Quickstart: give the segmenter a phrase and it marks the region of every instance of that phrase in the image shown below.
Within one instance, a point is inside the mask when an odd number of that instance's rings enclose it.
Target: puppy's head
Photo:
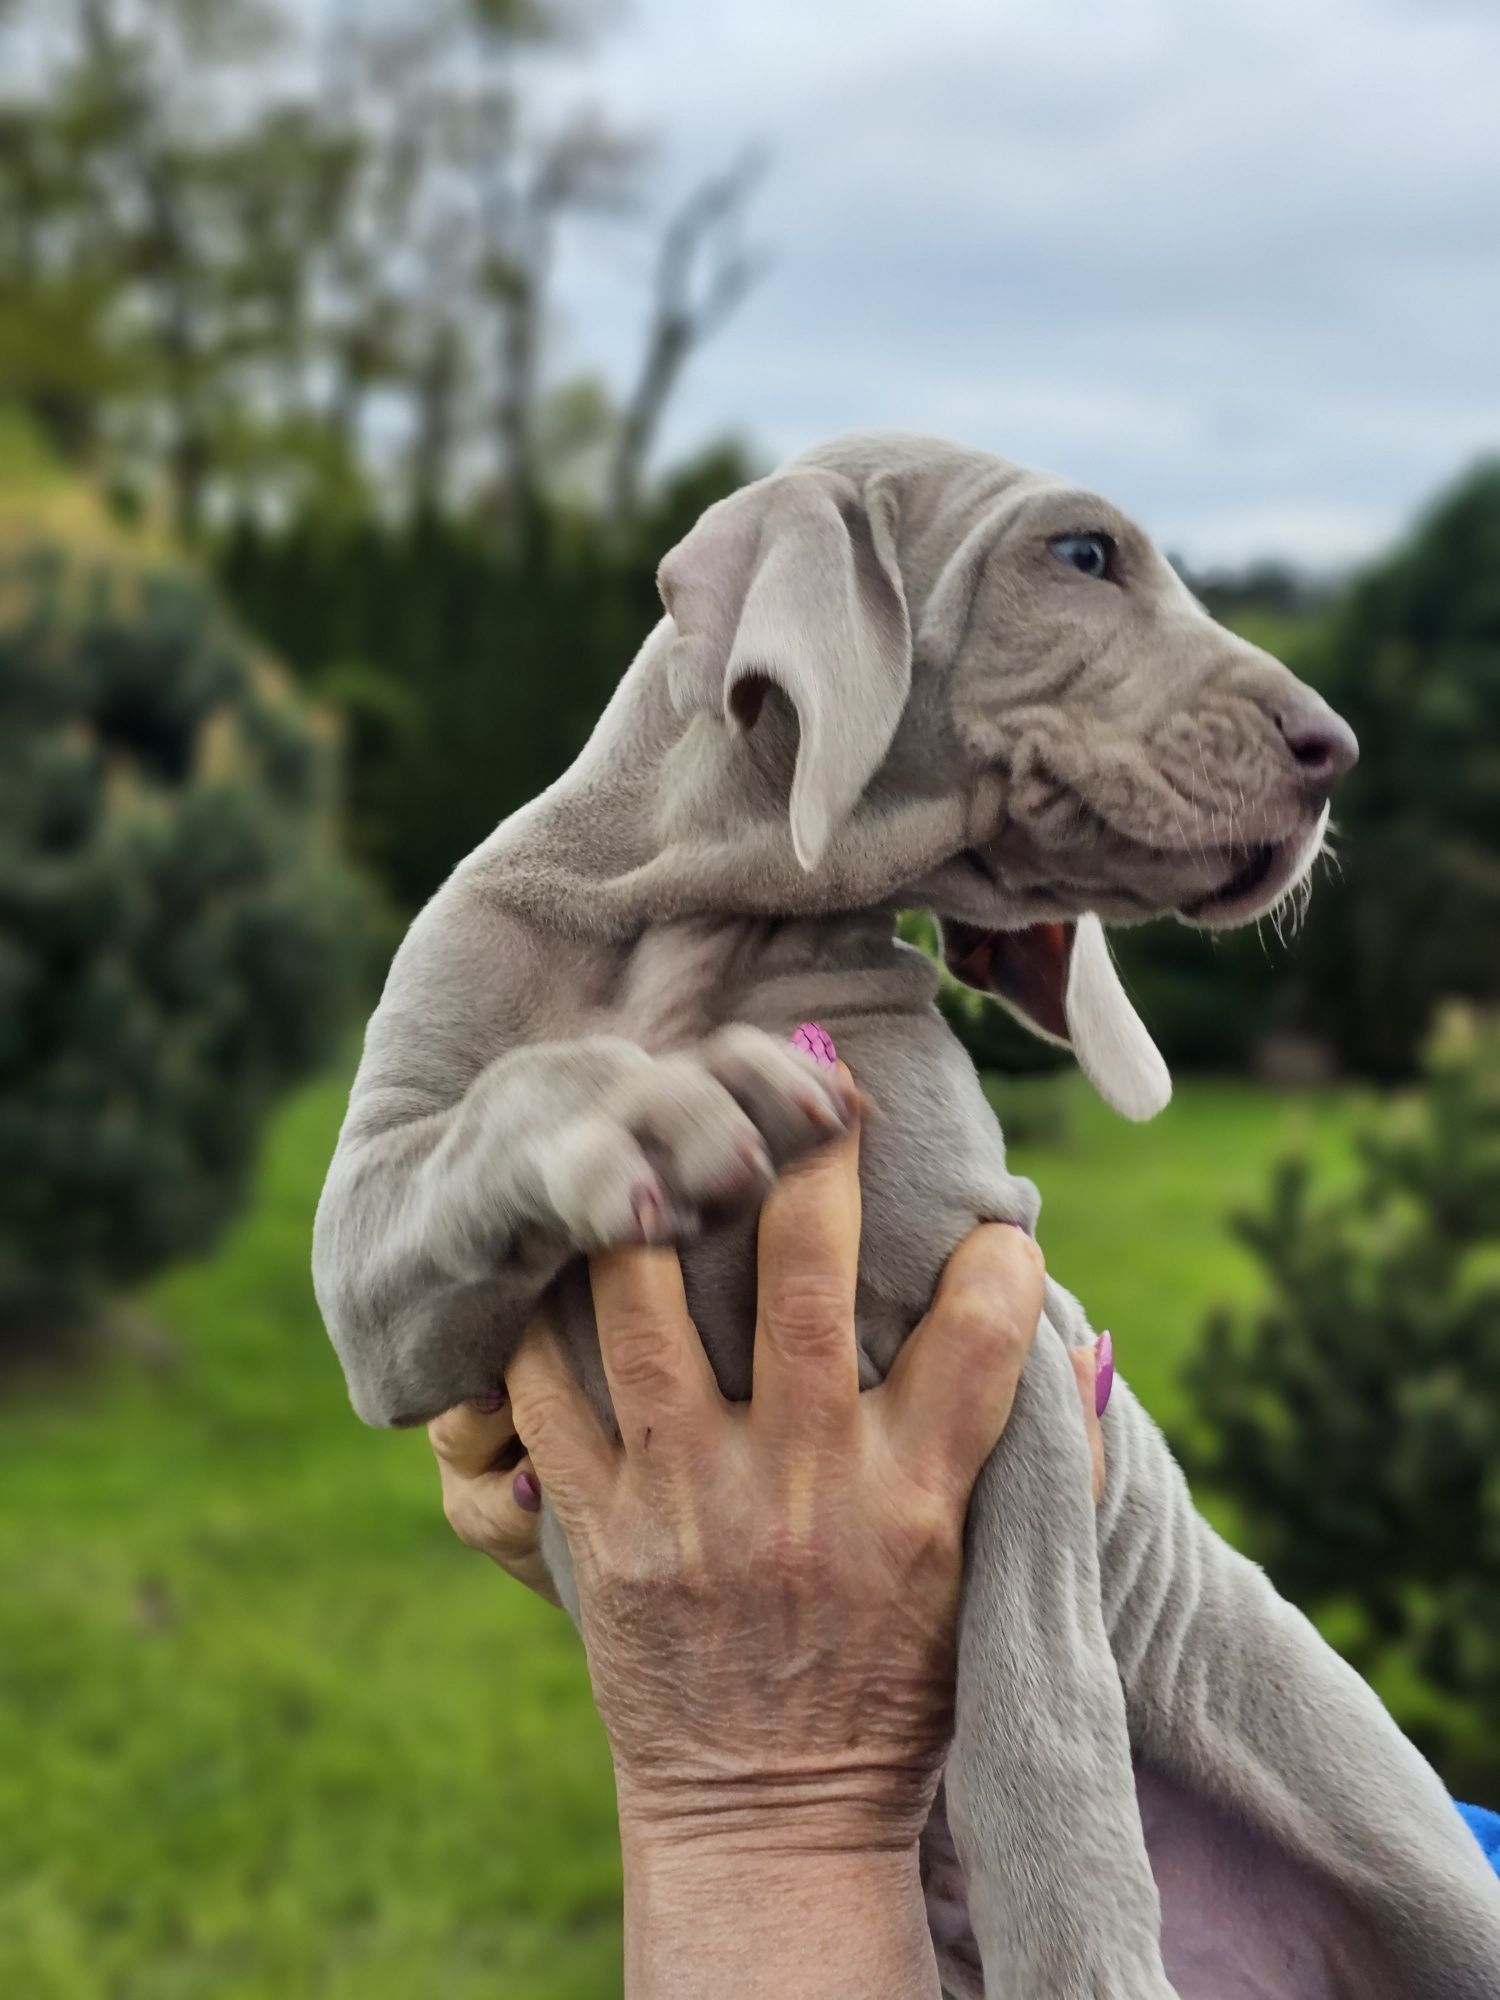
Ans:
[[[668,666],[680,708],[713,708],[753,762],[762,734],[761,781],[777,784],[777,745],[791,761],[780,794],[798,864],[813,875],[831,863],[841,842],[889,846],[889,899],[926,903],[942,921],[949,965],[961,979],[996,994],[1042,1033],[1070,1041],[1100,1091],[1131,1116],[1149,1116],[1170,1094],[1164,1067],[1118,985],[1101,924],[1167,915],[1207,927],[1240,924],[1273,907],[1304,879],[1323,842],[1331,789],[1358,755],[1348,725],[1281,664],[1211,620],[1138,526],[1099,496],[985,455],[926,439],[859,437],[836,441],[714,507],[661,565],[662,595],[679,633]],[[951,794],[967,801],[964,838],[938,857],[902,852],[901,830],[912,802]]]

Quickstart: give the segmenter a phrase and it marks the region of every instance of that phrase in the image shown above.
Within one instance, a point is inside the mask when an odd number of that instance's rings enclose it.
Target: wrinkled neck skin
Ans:
[[[914,651],[911,687],[899,727],[881,766],[811,873],[797,859],[787,815],[799,739],[793,710],[773,689],[753,728],[743,733],[727,725],[722,686],[676,682],[669,659],[680,634],[668,615],[649,634],[575,764],[547,792],[503,825],[481,853],[515,907],[543,925],[594,941],[635,936],[649,925],[683,919],[843,917],[916,905],[963,917],[964,849],[993,840],[1006,819],[1002,758],[964,743],[953,720],[953,673],[974,607],[974,580],[998,531],[1039,476],[940,439],[885,437],[833,440],[793,464],[834,468],[865,492],[877,481],[894,496],[894,539]],[[1035,886],[1016,894],[1016,924],[1078,911],[1040,907]],[[1007,915],[985,884],[985,922],[1004,927]]]
[[[654,925],[734,919],[809,919],[804,949],[811,962],[814,936],[826,943],[825,963],[875,927],[888,941],[896,909],[927,903],[956,854],[978,841],[992,839],[1004,816],[1004,776],[964,755],[940,711],[935,689],[918,686],[888,760],[814,872],[806,872],[795,857],[787,821],[787,797],[796,748],[795,719],[774,694],[750,735],[731,734],[717,710],[681,715],[672,703],[665,666],[676,628],[664,617],[644,643],[575,764],[536,800],[506,821],[473,859],[513,909],[545,928],[593,941],[633,942]]]

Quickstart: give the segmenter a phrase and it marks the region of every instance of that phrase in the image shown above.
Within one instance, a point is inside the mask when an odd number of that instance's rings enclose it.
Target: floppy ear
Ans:
[[[1103,1099],[1126,1117],[1140,1122],[1156,1115],[1171,1099],[1171,1080],[1164,1061],[1124,992],[1100,919],[1087,913],[1074,922],[1037,924],[1010,931],[990,931],[951,922],[942,925],[944,954],[950,970],[963,983],[996,996],[1027,1025],[1047,1039],[1071,1046],[1083,1071]]]
[[[792,843],[802,869],[811,872],[883,760],[899,723],[911,684],[911,627],[894,552],[891,497],[875,482],[864,499],[849,479],[831,471],[810,468],[773,475],[714,505],[663,561],[657,576],[662,599],[679,632],[667,662],[672,697],[683,713],[719,702],[731,729],[752,729],[769,685],[782,689],[798,716],[799,740],[789,806]]]

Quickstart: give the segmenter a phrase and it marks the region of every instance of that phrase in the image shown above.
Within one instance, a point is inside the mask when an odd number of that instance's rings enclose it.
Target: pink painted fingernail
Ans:
[[[529,1471],[522,1469],[516,1473],[513,1484],[513,1491],[516,1502],[525,1512],[534,1513],[539,1511],[541,1503],[540,1489],[534,1477]]]
[[[496,1386],[482,1391],[471,1399],[473,1409],[483,1414],[494,1414],[504,1407],[508,1399],[504,1386]]]
[[[814,1022],[805,1022],[792,1031],[789,1040],[792,1046],[805,1052],[821,1065],[830,1068],[836,1067],[838,1058],[835,1044],[824,1028]]]
[[[1113,1344],[1110,1331],[1102,1332],[1096,1344],[1095,1379],[1095,1402],[1096,1416],[1102,1418],[1110,1399],[1114,1378]]]

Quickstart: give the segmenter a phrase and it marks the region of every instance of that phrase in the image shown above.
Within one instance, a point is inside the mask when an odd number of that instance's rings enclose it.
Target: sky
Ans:
[[[758,143],[771,159],[750,223],[769,268],[729,325],[695,357],[669,414],[665,458],[730,431],[770,461],[837,431],[871,426],[936,431],[1078,479],[1125,505],[1171,550],[1200,565],[1282,555],[1314,569],[1345,565],[1379,549],[1465,464],[1500,440],[1500,0],[634,0],[616,24],[551,76],[558,100],[592,99],[656,139],[650,183],[657,216],[697,178]],[[567,362],[627,380],[640,343],[651,240],[645,216],[633,227],[589,225],[574,233],[558,269],[559,332]]]

